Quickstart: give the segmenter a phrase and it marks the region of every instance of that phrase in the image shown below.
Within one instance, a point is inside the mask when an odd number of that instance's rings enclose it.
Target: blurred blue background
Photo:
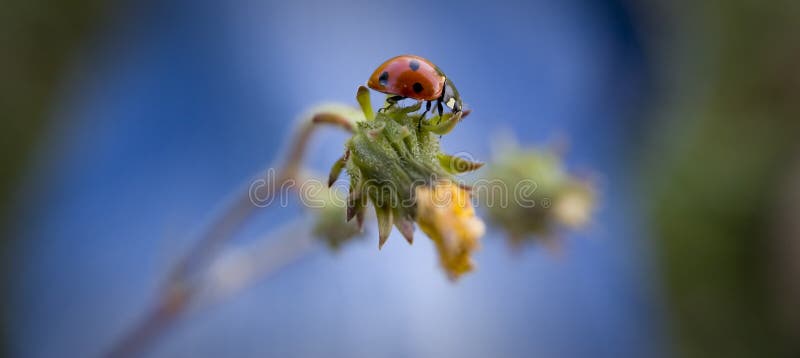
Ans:
[[[511,132],[525,145],[539,145],[560,137],[569,139],[568,166],[600,176],[601,207],[589,229],[566,236],[563,254],[555,256],[535,245],[511,254],[501,233],[491,229],[475,258],[479,268],[456,284],[448,282],[438,266],[432,243],[421,237],[409,247],[396,232],[381,252],[373,235],[337,254],[320,251],[228,301],[191,315],[148,352],[153,356],[487,357],[570,357],[671,356],[672,339],[666,328],[665,302],[642,197],[636,191],[645,112],[657,93],[653,60],[645,45],[636,8],[625,1],[415,1],[169,1],[111,2],[98,12],[103,20],[82,41],[62,72],[22,185],[14,193],[9,260],[7,347],[13,357],[98,356],[131,327],[150,304],[172,261],[185,249],[236,189],[278,157],[296,118],[317,103],[333,101],[355,104],[355,90],[380,62],[398,54],[411,53],[431,59],[454,80],[473,114],[442,141],[446,152],[466,151],[478,158],[489,158],[491,140],[501,132]],[[323,172],[340,154],[345,135],[326,130],[316,137],[308,163]],[[240,240],[286,221],[290,214],[264,209],[242,234]]]

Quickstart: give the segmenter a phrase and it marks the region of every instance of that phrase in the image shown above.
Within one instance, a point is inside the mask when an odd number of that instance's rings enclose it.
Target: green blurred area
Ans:
[[[98,21],[102,2],[98,0],[89,1],[77,0],[56,1],[36,0],[32,1],[18,0],[5,0],[0,11],[0,42],[2,46],[0,53],[0,69],[3,79],[0,83],[0,103],[3,113],[2,127],[3,139],[0,143],[0,152],[3,164],[0,168],[0,193],[4,203],[8,203],[12,189],[19,178],[20,170],[28,161],[30,151],[39,138],[39,134],[45,119],[52,109],[54,92],[66,68],[74,57],[76,48],[84,43],[85,37]]]
[[[54,95],[67,68],[76,55],[76,49],[86,45],[86,37],[101,21],[103,2],[98,0],[68,0],[58,1],[36,0],[6,0],[0,3],[0,84],[0,107],[2,114],[0,129],[2,136],[0,143],[0,232],[4,236],[0,245],[0,287],[5,288],[8,273],[13,271],[8,264],[8,248],[11,241],[25,239],[11,236],[9,227],[14,219],[14,200],[22,200],[14,194],[40,138],[46,120],[53,109]],[[1,324],[0,331],[0,356],[7,350],[7,334],[8,324]],[[2,304],[3,309],[0,313],[0,319],[7,323],[9,305]],[[8,297],[3,297],[1,303],[5,302]]]
[[[800,178],[790,169],[800,158],[800,44],[800,1],[767,2],[737,0],[696,3],[687,1],[659,2],[647,11],[653,16],[668,20],[650,42],[658,59],[666,95],[652,111],[661,124],[654,128],[654,145],[644,159],[643,194],[651,199],[652,217],[666,288],[670,322],[678,355],[692,357],[722,356],[731,357],[800,357],[800,336],[797,312],[800,297],[790,297],[800,283],[800,272],[788,265],[781,265],[781,256],[788,257],[790,262],[800,259],[800,252],[786,244],[800,240],[796,231],[777,230],[785,218],[797,219],[798,212],[781,213],[781,203],[791,189],[800,186]]]

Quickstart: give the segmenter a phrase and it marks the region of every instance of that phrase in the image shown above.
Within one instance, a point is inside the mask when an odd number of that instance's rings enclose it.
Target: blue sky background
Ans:
[[[230,301],[191,316],[150,352],[155,356],[444,356],[480,357],[491,356],[661,356],[665,345],[646,230],[634,190],[635,173],[631,159],[643,124],[640,112],[649,84],[648,63],[625,9],[616,1],[446,1],[440,2],[190,1],[172,0],[120,3],[104,31],[93,38],[66,81],[47,141],[23,194],[16,266],[20,271],[14,286],[14,354],[29,357],[97,355],[132,324],[150,302],[170,263],[195,236],[235,189],[277,157],[294,120],[312,105],[328,101],[354,103],[355,88],[386,58],[410,52],[434,61],[454,80],[473,114],[442,142],[448,152],[466,151],[488,159],[492,135],[510,130],[524,144],[537,145],[562,135],[569,140],[568,164],[576,170],[588,170],[599,175],[602,205],[592,228],[568,236],[560,258],[534,246],[517,255],[510,253],[500,233],[490,231],[475,258],[479,270],[453,285],[438,268],[432,243],[422,236],[410,247],[397,235],[379,252],[374,236],[337,254],[317,253]],[[340,153],[345,136],[331,131],[318,136],[308,163],[323,172]],[[272,210],[258,215],[243,237],[288,220],[292,213]]]

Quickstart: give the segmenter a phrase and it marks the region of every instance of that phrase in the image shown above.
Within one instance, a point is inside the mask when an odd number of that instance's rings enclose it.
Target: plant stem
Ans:
[[[153,307],[148,310],[138,325],[122,337],[105,356],[110,357],[127,357],[136,356],[144,351],[146,347],[167,331],[186,311],[189,306],[196,301],[198,291],[204,286],[202,274],[207,272],[220,252],[223,244],[231,239],[235,234],[255,212],[258,207],[252,202],[248,186],[233,202],[227,209],[223,211],[199,239],[178,261],[167,277],[166,281],[159,291],[158,297]],[[301,171],[301,163],[312,135],[320,124],[333,125],[352,132],[351,121],[336,113],[319,113],[300,122],[289,148],[283,166],[278,172],[276,183],[267,183],[278,187],[291,180],[297,179]],[[274,271],[302,256],[302,253],[312,246],[307,239],[294,249],[290,246],[278,247],[275,253],[260,253],[261,258],[275,262],[258,264],[246,280],[250,281]],[[267,201],[273,198],[277,190],[269,190]]]

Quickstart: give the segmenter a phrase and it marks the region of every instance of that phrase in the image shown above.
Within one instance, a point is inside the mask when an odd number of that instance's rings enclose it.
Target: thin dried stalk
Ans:
[[[203,287],[201,275],[211,267],[223,244],[232,238],[235,234],[255,212],[258,207],[252,203],[248,186],[240,193],[227,209],[223,211],[191,248],[178,260],[159,292],[155,303],[147,312],[139,323],[119,340],[104,356],[109,357],[127,357],[136,356],[141,353],[159,336],[164,334],[186,312],[188,307],[196,300],[198,293]],[[276,183],[267,183],[278,187],[300,176],[301,163],[312,135],[320,124],[334,125],[352,132],[351,121],[339,114],[323,112],[303,121],[290,144],[283,166],[278,172]],[[294,260],[299,250],[284,248],[278,254],[265,255],[264,260],[276,260],[271,264],[264,264],[258,269],[254,270],[253,279],[256,273],[264,274]],[[264,201],[271,201],[277,191],[272,189]],[[297,248],[306,247],[302,245]]]

